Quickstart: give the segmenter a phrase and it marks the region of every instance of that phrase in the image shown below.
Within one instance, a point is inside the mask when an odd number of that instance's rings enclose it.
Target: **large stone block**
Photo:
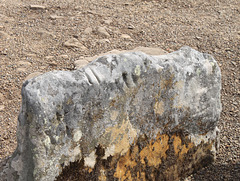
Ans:
[[[176,180],[189,174],[213,161],[218,147],[218,130],[216,126],[221,110],[220,96],[221,82],[220,69],[212,56],[198,52],[188,47],[184,47],[177,51],[166,55],[156,56],[150,56],[140,52],[115,55],[106,55],[97,59],[81,69],[74,71],[57,71],[47,73],[26,81],[22,88],[22,106],[18,123],[18,146],[11,159],[10,166],[13,172],[8,176],[14,180],[44,181],[63,180],[72,180]]]

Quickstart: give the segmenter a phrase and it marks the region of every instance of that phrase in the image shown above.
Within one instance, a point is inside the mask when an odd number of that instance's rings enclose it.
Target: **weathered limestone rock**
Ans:
[[[80,180],[176,180],[213,161],[218,145],[218,130],[216,126],[221,110],[220,96],[221,82],[220,70],[216,62],[210,55],[200,53],[188,47],[184,47],[177,51],[166,55],[156,56],[150,56],[140,52],[134,53],[126,53],[118,55],[107,55],[99,58],[81,69],[72,72],[62,71],[50,72],[39,76],[25,82],[22,89],[23,100],[18,125],[18,146],[12,157],[10,164],[13,171],[10,176],[14,180],[39,180],[44,181],[65,180],[70,172],[75,172],[74,175]]]
[[[137,47],[132,50],[119,50],[115,49],[101,54],[100,55],[96,55],[92,57],[83,57],[80,59],[75,61],[74,64],[76,69],[79,69],[86,65],[90,62],[96,59],[105,55],[114,54],[120,54],[128,52],[136,52],[140,51],[149,55],[161,55],[166,54],[168,53],[164,50],[160,48],[146,47]]]

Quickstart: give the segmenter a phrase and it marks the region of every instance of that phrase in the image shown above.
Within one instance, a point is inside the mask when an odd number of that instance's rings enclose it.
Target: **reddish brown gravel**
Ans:
[[[185,180],[212,180],[216,181],[223,180],[240,180],[240,102],[240,0],[234,0],[137,0],[120,0],[116,1],[108,0],[37,0],[1,0],[0,7],[0,166],[0,173],[6,160],[12,153],[16,147],[16,140],[17,118],[21,103],[21,87],[23,82],[29,74],[36,72],[42,73],[54,70],[74,70],[74,62],[82,57],[95,55],[115,49],[132,49],[138,46],[153,47],[159,47],[169,52],[176,50],[185,45],[190,46],[202,52],[206,52],[214,56],[219,63],[222,71],[222,103],[223,109],[219,126],[221,130],[219,152],[215,163],[186,178]],[[67,46],[65,42],[74,42],[73,46]]]

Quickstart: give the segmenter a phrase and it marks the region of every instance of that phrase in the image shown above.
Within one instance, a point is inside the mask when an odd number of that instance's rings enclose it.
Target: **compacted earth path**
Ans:
[[[215,163],[186,178],[185,180],[240,180],[240,91],[240,0],[145,0],[120,0],[116,1],[108,0],[12,0],[0,0],[0,173],[3,169],[6,161],[16,147],[16,140],[17,118],[21,103],[21,85],[29,77],[53,70],[72,70],[76,68],[74,62],[85,57],[92,56],[115,49],[122,50],[128,50],[139,46],[150,47],[159,47],[169,52],[176,50],[183,46],[187,45],[200,51],[213,55],[218,62],[222,72],[222,103],[223,109],[219,126],[221,131],[219,152]]]

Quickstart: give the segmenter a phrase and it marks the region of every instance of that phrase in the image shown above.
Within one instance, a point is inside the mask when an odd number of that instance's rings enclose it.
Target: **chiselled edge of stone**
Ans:
[[[68,137],[64,138],[67,143],[62,147],[56,147],[54,153],[58,158],[52,158],[46,153],[48,150],[52,151],[51,146],[53,140],[57,142],[58,138],[49,138],[46,128],[49,126],[54,126],[50,120],[58,120],[59,122],[63,119],[61,111],[62,100],[64,100],[65,111],[68,111],[68,106],[72,104],[71,96],[76,95],[71,86],[75,88],[80,88],[82,93],[77,96],[83,96],[97,94],[92,90],[98,90],[101,85],[117,85],[113,89],[117,91],[112,95],[108,95],[110,98],[116,96],[116,94],[123,94],[129,90],[137,87],[138,82],[137,78],[141,75],[142,72],[147,72],[148,69],[153,69],[157,72],[161,72],[166,67],[175,63],[190,74],[193,73],[191,67],[191,63],[181,61],[192,58],[191,56],[195,56],[192,63],[202,63],[195,58],[199,55],[210,61],[204,67],[205,74],[211,75],[214,69],[215,82],[218,89],[222,88],[218,83],[220,79],[220,70],[215,61],[212,57],[206,54],[202,54],[188,47],[184,47],[179,51],[166,55],[154,57],[148,56],[142,53],[127,53],[120,55],[112,55],[101,57],[82,69],[72,72],[66,72],[62,71],[47,73],[28,81],[26,81],[22,89],[23,101],[21,112],[19,118],[19,123],[18,135],[23,135],[18,137],[18,148],[14,154],[11,166],[16,170],[21,177],[32,179],[33,177],[37,180],[43,178],[46,180],[51,180],[63,170],[59,164],[60,151],[64,147],[67,161],[65,164],[82,158],[81,145],[71,142],[80,140],[83,134],[77,125],[72,125],[70,121],[68,127],[73,130]],[[126,127],[132,129],[129,134],[137,135],[141,135],[144,131],[139,129],[135,123],[126,120]],[[94,145],[90,144],[87,153],[89,153],[89,165],[91,165],[91,158],[94,157]],[[219,118],[221,104],[218,103],[215,113],[214,118]],[[21,166],[22,160],[29,159],[30,165]],[[36,134],[43,134],[44,140],[39,140]],[[103,134],[104,129],[102,128],[94,135]],[[42,114],[36,114],[32,115],[31,112],[38,113],[39,110],[43,110]],[[216,98],[220,97],[220,89],[216,94]],[[216,120],[212,120],[214,125],[210,128],[214,128],[216,124]],[[24,172],[23,168],[29,169],[29,173]],[[94,137],[85,139],[93,139],[93,144],[97,145],[99,143],[94,143]],[[120,57],[121,61],[119,63],[115,57]],[[113,126],[117,126],[117,123],[112,122]],[[35,129],[37,126],[39,129],[37,133]],[[135,140],[128,140],[130,144]],[[131,62],[127,59],[131,56]],[[48,98],[42,95],[50,95]],[[157,132],[161,131],[161,128],[158,128]],[[201,72],[197,72],[197,74],[201,75]],[[70,147],[73,152],[69,152]],[[40,155],[46,157],[39,158]],[[86,103],[83,97],[82,101]],[[160,102],[157,107],[161,106]],[[34,170],[33,175],[30,173]],[[186,54],[190,53],[190,57]],[[161,114],[161,110],[157,111]],[[118,84],[115,83],[118,79]],[[156,134],[151,135],[156,137]],[[30,134],[33,137],[29,138]],[[41,162],[42,159],[46,162]],[[49,85],[47,87],[43,85]],[[59,87],[56,89],[53,87]],[[66,123],[60,123],[64,125]]]

